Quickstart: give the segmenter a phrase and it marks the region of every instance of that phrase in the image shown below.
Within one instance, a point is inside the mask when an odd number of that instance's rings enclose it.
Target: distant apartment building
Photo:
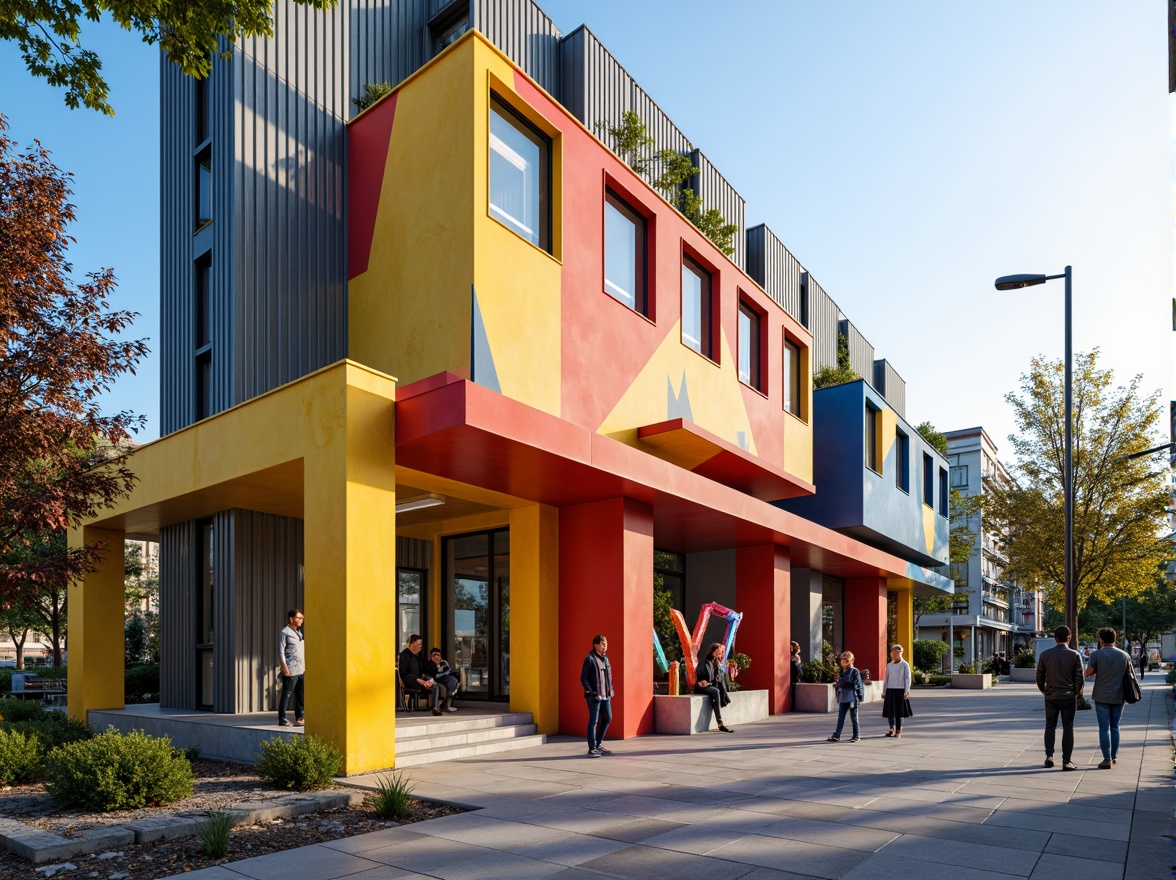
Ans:
[[[1001,535],[978,513],[970,525],[977,534],[971,555],[967,562],[950,564],[950,574],[955,584],[956,603],[950,614],[925,614],[919,619],[918,638],[951,641],[953,664],[981,662],[1000,650],[1009,656],[1021,645],[1030,644],[1032,637],[1043,628],[1043,598],[1041,593],[1010,581],[1003,573],[1007,560]],[[998,458],[998,449],[981,426],[945,433],[948,442],[949,486],[965,496],[981,495],[992,485],[1009,483],[1010,476]]]

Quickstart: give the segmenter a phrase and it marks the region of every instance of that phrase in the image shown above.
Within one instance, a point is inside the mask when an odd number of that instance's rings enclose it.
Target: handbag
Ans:
[[[1141,701],[1141,690],[1135,675],[1133,665],[1129,662],[1126,667],[1122,682],[1123,699],[1126,704],[1135,704]]]

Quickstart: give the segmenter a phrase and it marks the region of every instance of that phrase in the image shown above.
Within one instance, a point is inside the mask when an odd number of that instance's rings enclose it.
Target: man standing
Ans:
[[[1083,690],[1083,671],[1080,654],[1068,646],[1071,634],[1070,629],[1063,624],[1054,631],[1055,646],[1041,653],[1036,670],[1036,682],[1045,699],[1045,731],[1044,736],[1045,756],[1044,767],[1054,767],[1053,757],[1057,722],[1060,715],[1063,726],[1062,745],[1063,770],[1076,771],[1077,767],[1071,760],[1074,742],[1074,720],[1077,702]]]
[[[612,718],[611,702],[614,692],[610,663],[606,655],[608,646],[607,639],[602,633],[594,637],[592,650],[585,659],[582,668],[581,682],[588,709],[587,737],[588,757],[595,758],[614,754],[603,746],[603,739]]]
[[[1138,656],[1139,674],[1140,681],[1144,679],[1148,664],[1147,657],[1147,649],[1145,644],[1141,643],[1139,657]]]
[[[288,612],[288,625],[279,633],[279,657],[282,674],[282,692],[279,703],[278,718],[278,726],[304,726],[304,688],[305,658],[304,635],[301,629],[304,619],[303,613],[297,609],[293,609]],[[294,709],[295,719],[293,723],[288,720],[287,713],[291,697],[294,696]]]
[[[1115,647],[1116,633],[1111,627],[1098,630],[1099,649],[1092,653],[1085,675],[1095,677],[1092,693],[1099,729],[1099,739],[1103,760],[1098,766],[1102,769],[1110,769],[1117,761],[1117,754],[1120,738],[1119,724],[1124,703],[1123,692],[1124,675],[1130,674],[1131,658],[1126,652]]]

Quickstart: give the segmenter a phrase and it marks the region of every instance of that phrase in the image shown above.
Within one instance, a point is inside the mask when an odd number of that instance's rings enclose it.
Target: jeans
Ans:
[[[1102,754],[1104,760],[1117,759],[1117,754],[1120,738],[1119,724],[1124,704],[1109,704],[1095,701],[1094,705],[1099,728],[1099,741]]]
[[[1060,715],[1063,727],[1062,744],[1062,757],[1063,763],[1070,762],[1074,743],[1074,721],[1076,709],[1076,698],[1068,697],[1057,701],[1046,698],[1045,703],[1045,728],[1044,741],[1046,758],[1052,757],[1054,752],[1056,727]]]
[[[858,738],[860,734],[858,711],[858,704],[855,702],[839,702],[837,727],[834,734],[835,737],[840,737],[843,729],[847,712],[850,716],[852,724],[853,737]]]
[[[723,723],[721,713],[721,708],[724,695],[717,686],[711,686],[703,688],[696,685],[693,693],[709,697],[716,724],[722,727]]]
[[[446,693],[446,699],[450,706],[459,690],[459,682],[456,676],[451,674],[444,674],[436,677],[434,688],[435,690],[438,684],[444,686]]]
[[[296,720],[302,720],[304,715],[304,693],[303,674],[283,676],[282,693],[280,698],[278,715],[279,723],[284,724],[287,720],[287,712],[292,694],[294,699],[294,712]]]
[[[612,719],[611,699],[598,700],[595,696],[585,695],[588,708],[587,741],[588,749],[592,750],[597,748],[602,744],[605,734]]]

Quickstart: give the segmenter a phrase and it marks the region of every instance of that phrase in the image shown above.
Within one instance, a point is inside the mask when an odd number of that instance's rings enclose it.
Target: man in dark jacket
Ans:
[[[587,656],[582,666],[581,682],[588,710],[587,739],[588,750],[587,756],[591,758],[612,755],[613,751],[603,746],[603,740],[612,718],[611,701],[615,694],[610,664],[606,654],[608,646],[607,638],[601,633],[594,637],[592,650]]]
[[[1055,646],[1041,653],[1036,670],[1036,682],[1045,699],[1045,731],[1044,736],[1045,756],[1044,767],[1054,767],[1053,757],[1057,722],[1060,716],[1063,725],[1062,746],[1063,769],[1068,771],[1078,769],[1071,759],[1074,742],[1074,720],[1078,698],[1082,695],[1084,676],[1080,654],[1068,646],[1071,634],[1067,626],[1061,625],[1055,631]]]

